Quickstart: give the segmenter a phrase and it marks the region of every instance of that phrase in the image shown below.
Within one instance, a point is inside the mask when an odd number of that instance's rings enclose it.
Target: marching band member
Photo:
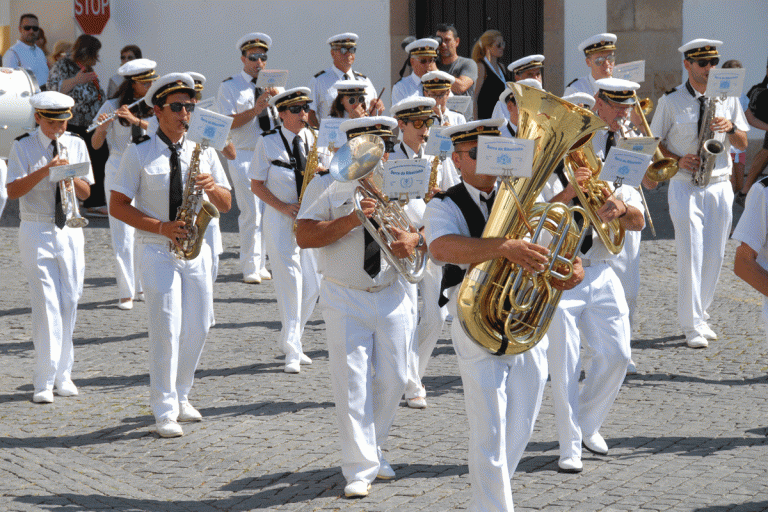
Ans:
[[[342,80],[333,84],[332,89],[336,91],[336,96],[332,102],[329,113],[326,117],[341,118],[359,118],[367,115],[366,108],[366,83],[356,80]]]
[[[259,284],[262,280],[271,279],[271,274],[267,271],[264,242],[262,235],[262,219],[264,206],[260,199],[251,192],[248,170],[259,134],[272,129],[277,125],[278,121],[271,112],[268,104],[270,97],[277,93],[276,89],[263,90],[255,86],[260,71],[265,68],[269,49],[272,43],[271,37],[263,33],[255,32],[241,37],[236,46],[241,55],[243,70],[237,75],[223,81],[219,88],[216,101],[216,111],[234,118],[230,133],[237,153],[235,159],[230,165],[237,204],[240,211],[238,219],[240,238],[240,261],[244,282]]]
[[[562,99],[581,107],[590,110],[594,108],[596,102],[594,95],[589,94],[581,92],[578,92],[563,96]]]
[[[408,288],[414,307],[414,323],[417,328],[409,348],[408,377],[405,396],[408,407],[419,409],[426,408],[426,391],[421,381],[448,314],[447,309],[438,304],[442,272],[438,265],[428,261],[424,276],[418,284],[403,283]],[[424,151],[427,134],[434,120],[435,100],[430,98],[410,97],[391,107],[390,112],[398,121],[398,126],[402,135],[402,141],[395,145],[394,151],[390,156],[390,160],[407,159],[425,159]],[[446,190],[460,181],[452,162],[447,160],[436,167],[436,189],[427,191],[427,197],[431,198],[435,192]],[[423,228],[424,199],[415,198],[409,200],[406,210],[414,226]],[[418,314],[418,290],[423,298],[422,314]]]
[[[115,217],[139,230],[137,237],[142,243],[141,270],[149,320],[150,405],[156,420],[156,431],[162,437],[177,437],[184,434],[178,422],[202,420],[201,414],[189,403],[189,395],[211,321],[210,309],[213,298],[211,271],[211,248],[204,238],[199,256],[193,259],[179,259],[169,248],[169,241],[177,246],[186,233],[184,221],[176,220],[178,210],[184,202],[184,195],[191,192],[187,186],[195,144],[188,140],[185,134],[194,106],[194,80],[185,73],[170,73],[156,80],[145,96],[145,103],[153,108],[159,128],[140,142],[128,147],[123,157],[111,194],[110,209]],[[207,148],[199,154],[199,173],[194,184],[220,212],[227,212],[232,204],[228,181],[214,148]]]
[[[330,46],[330,51],[333,62],[332,66],[314,75],[308,84],[311,91],[310,98],[314,106],[309,115],[310,124],[318,128],[322,119],[330,114],[332,105],[337,96],[337,90],[333,86],[338,82],[351,80],[363,83],[365,102],[362,109],[367,112],[373,109],[377,114],[383,111],[383,105],[377,97],[377,93],[370,79],[361,73],[352,70],[356,55],[358,35],[353,33],[342,33],[331,37],[326,41]]]
[[[471,511],[513,510],[511,479],[533,431],[547,377],[546,337],[529,351],[515,355],[493,355],[467,335],[457,320],[450,326],[464,389],[465,405],[470,428],[469,445],[469,468],[472,496]],[[478,135],[498,135],[504,119],[491,119],[445,128],[443,133],[452,139],[454,146],[452,160],[461,173],[462,181],[442,194],[438,194],[427,206],[425,217],[426,235],[431,256],[435,261],[452,264],[452,272],[446,266],[442,287],[449,299],[448,308],[453,317],[458,320],[455,295],[469,265],[497,258],[506,258],[530,271],[544,269],[548,252],[546,248],[523,240],[500,238],[481,238],[496,193],[497,181],[495,176],[476,174]]]
[[[593,36],[581,42],[578,47],[579,51],[585,52],[585,61],[590,70],[590,74],[573,80],[565,87],[564,96],[577,92],[583,92],[594,96],[598,91],[598,87],[595,82],[600,79],[611,78],[615,62],[615,54],[617,37],[613,34],[609,33],[601,33]]]
[[[392,479],[396,474],[381,452],[405,388],[408,344],[414,329],[411,299],[397,272],[381,255],[378,245],[362,226],[353,206],[352,193],[358,184],[337,182],[328,174],[314,178],[307,187],[300,211],[296,236],[298,245],[303,248],[320,247],[318,266],[322,277],[320,297],[326,328],[329,357],[341,446],[341,468],[346,481],[345,494],[348,498],[367,496],[374,478]],[[340,127],[349,139],[368,132],[391,140],[397,122],[392,118],[376,116],[345,121]],[[398,234],[398,241],[392,243],[392,251],[399,258],[412,253],[423,238],[415,233],[408,233],[394,229]],[[375,199],[363,199],[362,204],[363,213],[367,216],[374,214]]]
[[[630,358],[628,309],[621,284],[609,261],[617,257],[610,252],[596,234],[589,233],[581,248],[585,277],[581,284],[563,293],[548,332],[550,343],[547,353],[548,357],[560,450],[559,468],[562,472],[575,473],[582,471],[582,444],[592,453],[607,454],[608,447],[599,431],[621,387]],[[644,226],[644,212],[639,196],[626,194],[626,184],[613,191],[610,183],[602,192],[605,202],[596,213],[606,224],[617,218],[626,231],[641,230]],[[598,115],[614,132],[619,130],[619,122],[627,116],[635,100],[634,91],[640,86],[624,80],[609,79],[600,81],[598,103],[606,101],[606,108],[597,110]],[[578,199],[574,186],[558,168],[541,194],[546,201],[567,203]],[[591,141],[598,157],[604,158],[608,135],[598,133]],[[579,388],[582,360],[580,356],[581,344],[589,356],[589,363],[583,388]],[[574,172],[580,187],[592,174],[592,169],[580,168]]]
[[[421,95],[422,89],[421,77],[427,72],[438,70],[436,65],[438,42],[430,38],[422,38],[414,41],[407,45],[405,50],[409,55],[409,61],[412,68],[412,73],[402,78],[393,86],[392,93],[392,106],[407,98]]]
[[[508,85],[500,95],[496,106],[504,105],[503,116],[507,121],[504,127],[501,128],[501,137],[513,138],[517,136],[518,126],[518,111],[515,97],[511,88]],[[543,90],[540,82],[535,79],[522,79],[518,83],[541,90]],[[503,114],[499,113],[496,117],[501,118]]]
[[[457,79],[448,73],[441,71],[431,71],[421,76],[422,88],[422,96],[435,100],[435,105],[434,110],[440,121],[440,126],[453,126],[466,123],[466,119],[464,115],[447,108],[447,103],[448,97],[452,95],[451,90],[451,86]]]
[[[118,75],[124,78],[114,98],[104,103],[100,109],[94,122],[104,122],[95,129],[92,138],[92,146],[98,151],[106,140],[110,153],[105,168],[105,197],[109,197],[109,193],[115,180],[122,156],[129,144],[143,136],[149,126],[148,117],[152,117],[151,111],[143,102],[130,109],[127,107],[138,99],[142,99],[157,76],[155,72],[156,62],[142,58],[129,61],[118,69]],[[137,255],[134,248],[135,229],[109,215],[109,221],[113,251],[116,263],[116,274],[118,289],[118,309],[129,310],[133,308],[133,300],[142,294],[139,276]],[[112,119],[106,120],[113,115]]]
[[[513,62],[507,66],[508,71],[510,72],[514,82],[518,82],[533,86],[543,90],[542,84],[543,62],[545,58],[543,55],[537,54],[524,57]],[[509,119],[509,114],[506,103],[500,99],[495,105],[493,113],[493,117],[504,117]],[[505,93],[511,90],[507,87],[501,94],[507,96]],[[533,80],[538,81],[538,85],[531,84]]]
[[[652,133],[661,139],[660,148],[665,157],[677,159],[680,171],[670,179],[668,198],[670,213],[674,227],[677,253],[678,287],[678,318],[689,347],[698,348],[708,347],[708,340],[717,339],[717,334],[708,326],[709,315],[707,311],[712,302],[723,261],[726,242],[731,228],[733,193],[729,180],[732,164],[728,151],[731,145],[740,150],[746,149],[748,126],[737,97],[730,97],[722,102],[718,100],[711,127],[716,136],[723,137],[724,151],[716,158],[709,185],[700,187],[692,182],[692,176],[700,167],[698,134],[705,103],[704,96],[710,71],[719,61],[718,47],[723,42],[706,39],[694,39],[677,49],[684,55],[684,66],[688,74],[688,80],[660,98],[651,126]]]
[[[288,373],[300,373],[300,363],[311,364],[312,360],[303,353],[301,339],[305,325],[312,313],[319,294],[319,279],[314,251],[310,249],[299,249],[292,229],[300,206],[299,197],[304,179],[311,179],[306,173],[307,158],[315,140],[307,127],[310,89],[302,87],[290,89],[271,98],[270,105],[277,109],[282,126],[274,131],[266,132],[258,141],[249,172],[252,190],[266,205],[264,220],[269,229],[265,231],[267,253],[270,258],[282,328],[279,344],[281,351],[286,355],[284,371]]]
[[[76,320],[78,301],[82,295],[84,278],[84,240],[82,228],[67,227],[63,201],[87,198],[94,180],[92,170],[84,178],[74,178],[74,194],[69,194],[69,199],[61,196],[60,185],[49,180],[50,168],[71,163],[90,162],[86,144],[79,136],[66,131],[74,101],[71,97],[58,92],[50,91],[36,94],[29,100],[35,111],[35,120],[39,127],[34,131],[16,138],[11,148],[8,164],[7,190],[9,199],[18,199],[21,221],[19,229],[19,246],[23,270],[29,284],[32,314],[32,337],[35,350],[34,391],[32,400],[36,403],[52,403],[54,385],[59,396],[77,396],[79,391],[71,379],[74,357],[72,338]]]

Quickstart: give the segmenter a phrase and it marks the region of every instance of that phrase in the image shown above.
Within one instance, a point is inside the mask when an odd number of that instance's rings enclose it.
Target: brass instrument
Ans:
[[[307,122],[306,126],[310,131],[314,137],[314,141],[307,158],[304,171],[303,170],[302,177],[303,177],[301,190],[298,196],[298,202],[301,203],[307,187],[314,176],[317,169],[319,160],[318,153],[318,134]],[[296,232],[297,222],[295,219],[292,228],[294,235]]]
[[[651,180],[657,182],[662,182],[668,180],[674,176],[679,170],[678,163],[675,159],[665,157],[658,147],[653,156],[652,164],[648,168],[645,175]],[[642,125],[639,129],[646,136],[653,137],[650,127],[645,116],[653,109],[653,102],[648,97],[640,100],[635,96],[636,100],[633,109],[641,121]]]
[[[58,182],[62,208],[66,218],[65,225],[71,228],[82,228],[89,224],[88,220],[80,215],[78,204],[78,199],[75,191],[74,178],[70,177],[62,180]],[[57,154],[64,159],[68,159],[66,148],[62,146],[59,141],[60,134],[56,138]]]
[[[191,158],[187,181],[185,185],[183,201],[177,211],[176,220],[185,222],[186,235],[179,240],[180,249],[173,242],[169,242],[169,248],[178,259],[190,260],[194,259],[199,255],[204,239],[205,230],[212,219],[221,217],[218,210],[211,202],[203,200],[203,190],[196,188],[196,179],[200,172],[200,154],[208,147],[207,143],[196,145]]]
[[[482,236],[488,238],[522,239],[530,235],[533,242],[548,246],[551,258],[543,273],[531,273],[503,258],[472,265],[467,272],[457,294],[458,319],[468,336],[494,354],[518,354],[531,349],[546,333],[562,293],[551,286],[551,279],[569,279],[573,272],[573,264],[590,223],[581,207],[570,208],[560,203],[533,204],[566,152],[587,143],[596,130],[605,128],[605,123],[589,111],[571,104],[551,94],[516,83],[508,84],[514,91],[519,111],[519,138],[533,140],[536,144],[531,178],[503,179]],[[584,216],[584,224],[580,229],[574,217],[577,211]]]
[[[385,149],[383,141],[380,137],[370,134],[364,134],[353,138],[339,148],[331,161],[329,171],[334,179],[341,182],[357,181],[359,185],[353,195],[353,199],[357,215],[364,227],[377,243],[388,262],[409,282],[416,283],[422,279],[426,264],[426,254],[418,250],[404,258],[398,258],[392,252],[389,244],[396,240],[389,228],[394,227],[411,232],[415,231],[401,205],[396,201],[389,201],[374,182],[372,174],[381,168],[381,162]],[[361,201],[370,197],[377,201],[376,209],[370,219],[362,212]]]
[[[649,208],[643,191],[642,183],[637,187],[643,206],[645,215],[647,216],[649,227],[653,236],[656,237],[656,233],[655,228]],[[620,123],[620,130],[621,136],[625,139],[630,138],[631,126],[630,128],[631,121],[627,118],[625,121]],[[643,115],[651,110],[653,105],[651,100],[647,98],[641,100],[641,112]],[[674,166],[673,176],[678,170],[677,162],[672,159],[668,159]],[[657,146],[654,158],[661,153]],[[653,162],[646,171],[646,175],[654,166]],[[646,104],[650,102],[650,107],[646,108],[643,104],[644,101]],[[647,122],[645,122],[645,117],[642,118],[647,127]],[[650,134],[650,130],[648,129],[648,134]]]
[[[701,163],[698,169],[693,173],[692,182],[696,185],[703,188],[709,184],[714,167],[718,156],[725,151],[725,147],[723,143],[715,138],[715,134],[711,128],[711,125],[715,116],[716,108],[719,98],[706,98],[706,102],[704,111],[702,115],[698,141],[698,154]]]
[[[437,185],[437,179],[438,167],[442,159],[441,159],[439,155],[434,157],[431,165],[429,181],[428,182],[427,195],[424,199],[425,203],[430,202],[431,198],[429,194]]]

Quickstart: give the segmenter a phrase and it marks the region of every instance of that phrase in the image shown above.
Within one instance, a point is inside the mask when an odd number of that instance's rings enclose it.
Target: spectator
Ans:
[[[49,69],[50,69],[55,65],[57,61],[64,57],[68,57],[70,53],[72,47],[72,43],[62,40],[58,40],[54,45],[52,52],[48,56],[47,60]]]
[[[474,109],[474,118],[479,120],[491,118],[496,101],[505,88],[507,79],[505,69],[498,61],[499,57],[503,56],[506,43],[502,35],[498,30],[488,30],[481,35],[479,40],[474,45],[472,53],[472,60],[478,63],[478,72],[473,99]]]
[[[47,39],[44,30],[41,26],[39,29],[39,34],[35,44],[41,49],[43,53],[47,58],[48,54],[47,45]]]
[[[142,58],[142,53],[139,47],[135,45],[126,45],[120,52],[120,56],[121,66],[133,60]],[[118,72],[109,79],[107,91],[107,98],[111,99],[115,98],[119,87],[123,83],[124,79]]]
[[[449,73],[456,78],[450,89],[454,95],[464,95],[473,97],[478,71],[477,63],[471,59],[458,56],[457,51],[460,41],[456,28],[452,25],[443,23],[438,26],[436,32],[440,44],[438,48],[438,70]],[[461,112],[467,120],[471,120],[473,108],[470,103],[465,112]]]
[[[740,192],[743,187],[746,155],[746,151],[738,149],[731,145],[730,150],[730,155],[733,161],[733,167],[731,175],[731,183],[735,193]],[[744,68],[740,61],[732,59],[723,63],[722,69]],[[742,94],[739,100],[742,110],[746,112],[749,101],[746,94]]]
[[[749,106],[745,113],[748,123],[755,128],[766,131],[762,147],[758,152],[754,159],[750,168],[749,173],[740,192],[736,197],[736,201],[740,204],[744,205],[746,195],[750,188],[761,174],[768,163],[768,65],[767,65],[765,78],[761,83],[753,86],[747,94],[749,98]]]
[[[40,34],[40,30],[38,19],[36,15],[30,13],[21,15],[18,28],[20,36],[18,42],[8,49],[3,58],[4,66],[12,68],[22,68],[31,70],[42,89],[48,80],[48,68],[45,55],[41,49],[35,44]]]

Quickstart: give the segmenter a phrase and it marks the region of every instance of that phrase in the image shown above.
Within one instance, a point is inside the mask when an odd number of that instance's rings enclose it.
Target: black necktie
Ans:
[[[705,109],[706,107],[705,105],[706,97],[702,95],[702,96],[698,97],[699,105],[699,114],[697,123],[698,133],[702,132],[701,131],[701,127]]]
[[[293,147],[292,149],[293,157],[296,163],[294,171],[295,172],[297,193],[300,194],[302,188],[307,156],[305,151],[304,142],[298,134],[293,140]]]
[[[181,148],[181,143],[172,143],[168,137],[158,128],[157,133],[158,137],[167,145],[171,152],[170,161],[170,176],[169,199],[169,220],[175,220],[177,216],[177,212],[183,201],[183,195],[182,174],[179,155],[179,151]]]
[[[488,214],[489,215],[492,210],[495,199],[495,191],[494,191],[486,198],[484,198],[481,194],[480,199],[480,201],[485,203],[487,208]]]
[[[607,158],[608,153],[611,147],[615,146],[615,132],[609,130],[608,135],[606,141],[604,154],[604,158]]]
[[[267,105],[258,115],[259,125],[262,131],[268,131],[271,129],[271,125],[268,112],[269,107]],[[262,95],[264,91],[260,88],[256,86],[254,93],[255,95],[254,102]],[[256,84],[257,79],[253,78],[251,83]]]
[[[343,80],[349,80],[351,79],[347,73],[344,73],[343,78]]]
[[[54,216],[55,220],[55,224],[59,229],[63,229],[66,223],[66,216],[64,212],[61,197],[60,187],[58,182],[56,186],[55,203],[55,214]],[[58,147],[55,140],[51,142],[52,149],[52,153],[54,160],[58,155]]]
[[[379,245],[369,233],[366,228],[364,231],[364,270],[371,278],[375,278],[380,271],[381,264],[380,251]],[[376,229],[378,229],[378,225],[375,221],[371,220]]]

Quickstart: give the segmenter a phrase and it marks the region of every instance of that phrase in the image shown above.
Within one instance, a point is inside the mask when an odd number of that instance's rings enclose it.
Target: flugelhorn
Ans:
[[[115,112],[110,113],[107,117],[100,121],[94,122],[87,128],[86,132],[89,133],[93,131],[98,127],[108,122],[113,119],[117,116],[117,111],[113,111]],[[129,110],[140,103],[145,99],[143,97],[128,105]]]
[[[364,134],[351,139],[338,149],[329,166],[329,172],[334,179],[341,182],[357,181],[359,185],[353,193],[353,199],[356,213],[363,226],[378,244],[387,261],[409,282],[418,283],[423,276],[426,263],[426,254],[418,250],[404,258],[399,258],[392,253],[390,246],[396,239],[390,228],[395,227],[405,231],[415,232],[404,210],[397,201],[389,201],[374,182],[372,174],[382,167],[381,162],[385,149],[383,140],[376,135]],[[377,201],[376,209],[370,219],[362,212],[361,201],[370,197]]]
[[[486,238],[502,237],[520,239],[530,237],[531,241],[548,246],[550,253],[547,269],[541,273],[531,273],[503,258],[472,265],[467,272],[457,294],[458,321],[469,337],[496,355],[522,353],[534,347],[546,333],[562,293],[551,285],[551,279],[567,280],[573,274],[573,265],[589,224],[587,220],[580,228],[574,217],[576,212],[585,215],[581,207],[570,208],[560,203],[533,204],[564,155],[571,149],[587,143],[595,131],[607,127],[600,119],[589,111],[543,91],[515,83],[507,83],[514,92],[519,112],[518,138],[536,141],[531,178],[504,179],[500,186],[482,236]]]
[[[70,177],[62,180],[58,182],[62,209],[65,215],[65,225],[71,228],[81,228],[87,226],[90,221],[80,215],[78,204],[78,200],[75,189],[74,178]],[[68,155],[65,147],[61,146],[59,139],[62,134],[56,135],[56,142],[57,154],[64,159],[68,159]]]

